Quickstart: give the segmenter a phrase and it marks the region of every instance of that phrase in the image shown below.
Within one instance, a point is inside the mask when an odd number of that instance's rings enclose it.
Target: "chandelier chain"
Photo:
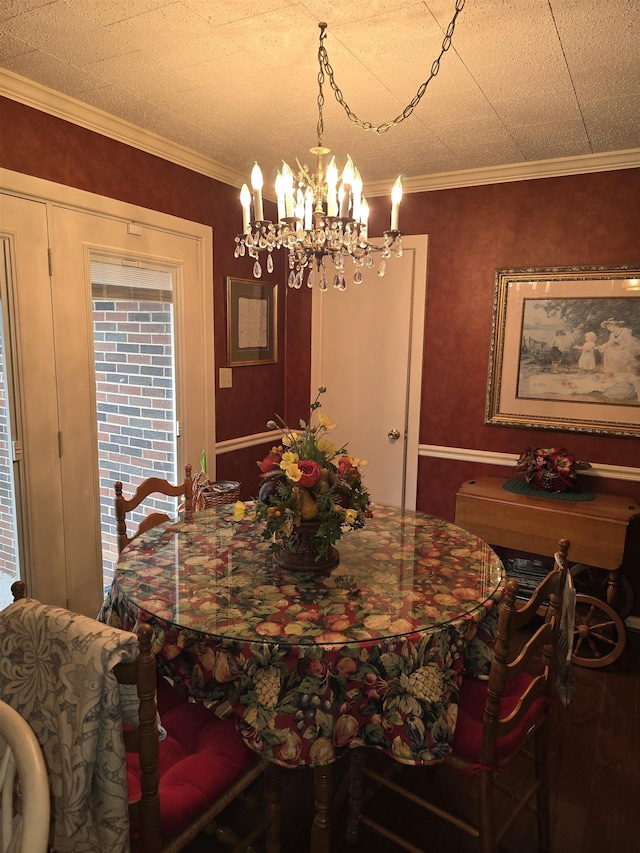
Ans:
[[[321,26],[320,45],[318,54],[319,64],[319,69],[317,78],[319,90],[317,99],[318,111],[317,136],[319,149],[322,144],[322,138],[324,129],[323,120],[323,114],[322,110],[324,103],[323,84],[325,79],[322,61],[322,55],[323,47],[322,42],[325,37],[325,31],[326,25]]]
[[[447,28],[442,44],[440,53],[432,64],[429,77],[420,85],[413,99],[394,119],[375,126],[370,122],[361,120],[353,111],[346,102],[342,92],[335,82],[333,69],[329,61],[327,52],[323,43],[325,36],[325,25],[321,27],[320,44],[318,54],[320,69],[318,76],[319,89],[318,102],[319,113],[318,126],[319,147],[323,129],[322,108],[324,101],[322,86],[324,82],[324,72],[325,70],[337,101],[344,109],[349,119],[359,127],[377,134],[385,133],[392,127],[398,125],[411,115],[423,97],[430,82],[439,73],[442,56],[450,49],[457,19],[465,4],[465,0],[456,0],[454,14]]]

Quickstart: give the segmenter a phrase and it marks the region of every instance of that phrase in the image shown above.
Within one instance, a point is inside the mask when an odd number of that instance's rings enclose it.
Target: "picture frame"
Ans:
[[[228,365],[232,367],[237,366],[276,363],[278,358],[277,339],[277,284],[232,278],[227,276],[227,335]]]
[[[628,437],[640,437],[640,266],[611,266],[559,267],[496,270],[485,416],[485,424],[551,430],[559,430]]]

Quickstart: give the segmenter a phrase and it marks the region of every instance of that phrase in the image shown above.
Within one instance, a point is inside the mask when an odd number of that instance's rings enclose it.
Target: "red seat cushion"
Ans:
[[[487,694],[488,680],[462,678],[457,720],[453,743],[454,753],[474,764],[479,763],[484,711]],[[531,729],[544,715],[548,702],[545,696],[534,701],[517,726],[507,734],[497,739],[496,748],[496,764],[504,760],[517,750],[524,741]],[[514,709],[520,697],[533,679],[527,673],[522,673],[507,684],[500,706],[500,719],[508,716]]]
[[[237,732],[233,720],[221,720],[210,710],[197,703],[189,702],[160,679],[158,686],[158,704],[162,725],[167,730],[167,737],[159,743],[159,791],[162,838],[168,838],[179,832],[211,806],[256,758]],[[140,772],[137,754],[128,754],[127,759],[129,801],[140,799]]]

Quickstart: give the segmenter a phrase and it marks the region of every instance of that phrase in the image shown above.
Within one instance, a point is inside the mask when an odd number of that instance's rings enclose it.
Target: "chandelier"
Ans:
[[[456,0],[454,15],[447,29],[440,54],[432,64],[430,76],[420,87],[415,97],[399,116],[377,127],[358,118],[349,107],[335,81],[324,43],[328,24],[319,22],[317,145],[309,150],[316,159],[314,172],[296,158],[296,172],[285,161],[276,177],[277,222],[265,220],[262,200],[263,178],[262,172],[256,161],[251,174],[251,189],[244,183],[240,194],[243,217],[243,233],[236,236],[234,256],[238,258],[247,255],[254,260],[253,276],[260,279],[263,271],[261,259],[266,253],[266,270],[273,272],[273,250],[283,248],[288,251],[289,287],[300,289],[306,272],[306,286],[313,287],[317,278],[319,290],[326,291],[329,286],[325,258],[333,262],[333,286],[339,290],[346,290],[345,262],[349,257],[354,264],[353,283],[362,283],[362,267],[374,267],[374,254],[381,254],[377,275],[384,276],[388,257],[402,255],[402,235],[398,227],[402,185],[400,177],[396,179],[391,194],[390,228],[384,232],[382,244],[371,243],[368,233],[369,206],[363,193],[363,183],[359,172],[349,156],[340,177],[334,156],[325,166],[325,158],[332,152],[322,144],[325,71],[336,98],[352,121],[362,128],[380,134],[403,121],[411,114],[423,96],[429,82],[438,73],[441,58],[450,47],[457,17],[466,0]]]

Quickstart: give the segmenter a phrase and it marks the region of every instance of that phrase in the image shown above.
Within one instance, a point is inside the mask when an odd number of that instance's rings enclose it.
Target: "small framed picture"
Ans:
[[[488,387],[485,424],[561,430],[630,437],[640,437],[640,269],[636,266],[585,267],[496,270]]]
[[[228,364],[232,366],[277,363],[277,284],[250,281],[227,277],[227,324]]]

